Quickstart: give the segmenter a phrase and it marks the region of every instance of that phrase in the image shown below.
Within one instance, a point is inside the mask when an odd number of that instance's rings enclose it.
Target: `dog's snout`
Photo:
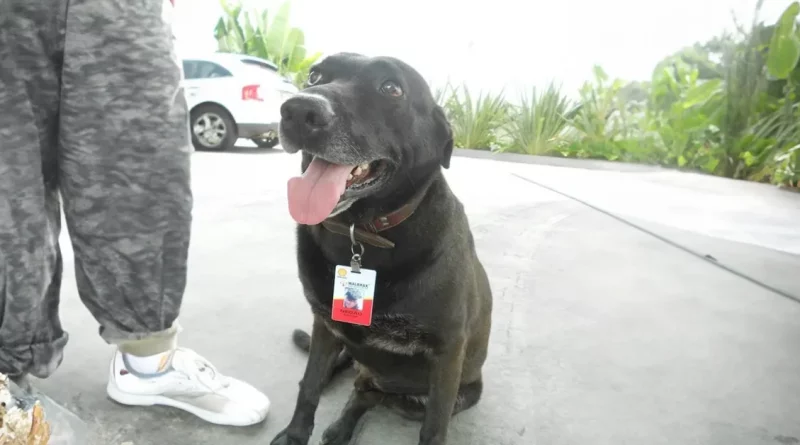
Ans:
[[[281,107],[281,116],[284,123],[290,125],[295,131],[302,132],[313,132],[327,127],[331,122],[333,118],[333,112],[326,98],[300,94],[283,103]]]

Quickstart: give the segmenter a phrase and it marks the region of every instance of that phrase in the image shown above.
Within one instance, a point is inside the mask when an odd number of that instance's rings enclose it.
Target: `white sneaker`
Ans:
[[[247,383],[220,374],[212,364],[191,350],[179,348],[174,353],[171,367],[164,373],[153,376],[137,376],[126,367],[121,353],[117,351],[111,363],[107,394],[114,400],[122,404],[139,406],[166,405],[187,411],[209,422],[222,425],[241,426],[251,425],[263,421],[268,413],[270,402],[266,396]]]

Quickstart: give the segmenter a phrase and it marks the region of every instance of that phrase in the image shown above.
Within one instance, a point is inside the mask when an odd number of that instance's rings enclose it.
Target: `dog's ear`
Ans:
[[[453,135],[452,128],[449,121],[446,116],[444,109],[440,106],[436,105],[433,112],[437,147],[440,151],[440,163],[443,168],[448,169],[450,165],[450,161],[454,147],[453,142]]]

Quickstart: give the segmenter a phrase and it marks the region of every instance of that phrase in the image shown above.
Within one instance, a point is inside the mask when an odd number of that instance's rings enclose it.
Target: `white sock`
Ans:
[[[174,351],[168,351],[154,355],[141,357],[128,354],[124,354],[125,361],[132,371],[142,374],[158,374],[166,371],[171,363]]]

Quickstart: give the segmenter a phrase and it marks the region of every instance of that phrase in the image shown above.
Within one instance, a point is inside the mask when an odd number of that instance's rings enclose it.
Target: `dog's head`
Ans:
[[[443,110],[436,103],[427,84],[418,72],[400,60],[387,57],[367,57],[355,54],[342,53],[325,58],[311,68],[305,88],[281,106],[280,142],[287,153],[303,152],[302,176],[289,181],[288,188],[290,213],[298,223],[313,225],[347,209],[357,201],[374,197],[384,198],[442,167],[448,168],[453,147],[452,132]]]

